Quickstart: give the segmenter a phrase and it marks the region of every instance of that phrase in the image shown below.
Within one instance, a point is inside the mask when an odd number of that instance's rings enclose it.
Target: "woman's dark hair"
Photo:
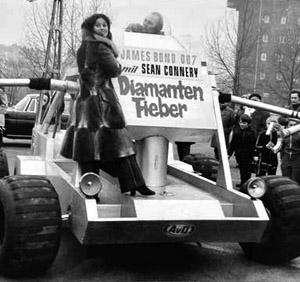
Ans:
[[[110,20],[106,15],[99,13],[95,14],[93,14],[93,15],[85,19],[81,26],[81,28],[86,30],[87,31],[92,35],[93,35],[93,28],[97,20],[97,19],[101,18],[104,19],[108,26],[108,39],[112,40],[112,35],[110,29],[110,24],[111,26]]]

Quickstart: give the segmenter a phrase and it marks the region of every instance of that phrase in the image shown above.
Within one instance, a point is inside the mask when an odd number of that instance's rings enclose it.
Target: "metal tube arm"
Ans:
[[[275,106],[261,102],[254,101],[229,94],[223,93],[219,91],[219,102],[222,103],[227,102],[231,102],[246,106],[253,108],[265,110],[270,112],[275,113],[289,117],[300,119],[300,112],[295,111],[288,109],[283,108],[276,106]]]
[[[67,92],[71,94],[77,94],[79,91],[79,85],[77,82],[71,81],[66,81],[68,80],[63,81],[55,79],[45,78],[27,78],[21,79],[17,78],[19,79],[0,79],[0,86],[7,87],[7,86],[14,87],[29,87],[30,89],[43,90],[56,90],[64,92]]]

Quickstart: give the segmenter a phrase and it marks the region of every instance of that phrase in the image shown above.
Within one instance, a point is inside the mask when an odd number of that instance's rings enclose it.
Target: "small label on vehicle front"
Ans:
[[[167,236],[176,237],[182,237],[191,235],[191,233],[195,230],[195,226],[190,224],[170,224],[164,227],[164,232]]]

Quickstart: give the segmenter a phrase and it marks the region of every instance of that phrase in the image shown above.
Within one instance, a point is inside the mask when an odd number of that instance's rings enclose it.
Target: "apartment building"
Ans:
[[[257,92],[263,95],[266,102],[282,106],[288,103],[289,91],[293,88],[300,88],[300,0],[228,0],[227,4],[228,8],[234,9],[239,12],[238,31],[238,43],[243,42],[245,37],[250,39],[247,44],[252,44],[251,51],[246,54],[242,61],[247,64],[248,68],[246,73],[240,77],[241,91],[241,95],[247,92]],[[252,33],[245,36],[245,32],[250,32]]]

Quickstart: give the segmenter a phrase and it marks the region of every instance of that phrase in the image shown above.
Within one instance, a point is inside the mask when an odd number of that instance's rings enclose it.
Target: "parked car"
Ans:
[[[5,127],[4,136],[7,138],[17,139],[19,138],[26,139],[30,139],[32,136],[32,130],[34,126],[38,103],[39,98],[40,94],[28,94],[17,103],[17,104],[12,107],[9,107],[5,116]],[[61,127],[65,129],[68,119],[69,113],[70,99],[70,95],[65,95],[65,104],[64,111],[62,115],[62,122]]]

